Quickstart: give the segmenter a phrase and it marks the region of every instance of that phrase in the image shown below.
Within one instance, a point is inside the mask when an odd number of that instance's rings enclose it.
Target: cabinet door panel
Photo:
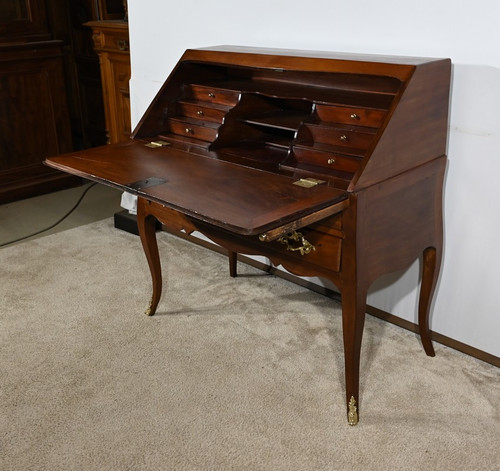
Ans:
[[[0,60],[2,64],[0,71],[0,202],[8,202],[46,192],[51,186],[51,180],[57,181],[56,188],[62,187],[60,180],[68,177],[45,167],[42,162],[46,157],[70,151],[72,147],[70,124],[62,65],[60,41],[49,42],[14,45],[0,49]]]
[[[41,0],[2,0],[0,10],[0,42],[8,42],[46,40],[50,38],[50,34],[47,21],[44,2]]]

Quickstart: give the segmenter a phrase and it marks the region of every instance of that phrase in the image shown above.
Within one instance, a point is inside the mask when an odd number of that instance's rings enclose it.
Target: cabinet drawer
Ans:
[[[177,113],[183,116],[202,120],[221,124],[224,117],[230,108],[227,106],[212,104],[214,105],[207,105],[203,103],[193,102],[177,102]]]
[[[327,168],[334,170],[339,170],[344,172],[353,173],[357,171],[361,159],[354,156],[348,156],[336,153],[323,152],[307,147],[294,146],[293,154],[297,162],[306,164],[318,167]]]
[[[307,272],[307,265],[313,265],[337,272],[340,271],[342,244],[342,239],[328,233],[315,230],[308,227],[299,230],[306,240],[314,246],[315,250],[303,255],[298,251],[292,251],[287,249],[286,244],[283,244],[278,241],[273,241],[271,244],[278,257],[282,254],[288,258],[297,261],[298,274]],[[280,259],[284,267],[294,273],[294,268],[295,262],[291,265],[284,260],[286,259]]]
[[[201,85],[194,85],[192,84],[187,86],[186,91],[186,97],[190,99],[225,105],[234,106],[238,101],[240,96],[240,92],[220,88]]]
[[[338,237],[343,237],[342,226],[342,214],[337,214],[330,217],[322,220],[308,227],[312,228],[317,231],[335,235]]]
[[[129,54],[129,40],[128,35],[121,32],[107,32],[105,33],[101,33],[100,39],[101,43],[97,49],[104,50],[112,52],[118,52],[125,53]]]
[[[217,137],[218,126],[211,123],[198,123],[188,120],[168,119],[170,132],[174,134],[181,135],[206,141],[212,141]]]
[[[370,128],[364,128],[364,131],[360,130],[355,130],[347,126],[328,126],[307,124],[299,132],[297,139],[298,144],[314,145],[315,143],[365,150],[369,147],[372,142],[375,133],[367,130]]]
[[[385,111],[360,108],[345,107],[322,105],[317,105],[316,109],[316,113],[320,121],[364,126],[371,127],[379,127],[382,123],[386,113]]]

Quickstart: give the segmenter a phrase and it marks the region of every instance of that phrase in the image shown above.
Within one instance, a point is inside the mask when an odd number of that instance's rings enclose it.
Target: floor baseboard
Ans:
[[[282,271],[274,267],[260,262],[244,255],[238,254],[238,261],[245,263],[272,274],[280,277],[335,300],[340,303],[341,299],[340,294],[332,290],[317,285],[301,278]],[[471,346],[441,334],[431,331],[431,336],[432,340],[443,345],[500,368],[500,358]],[[411,322],[384,311],[372,306],[367,305],[367,313],[373,316],[398,326],[411,332],[418,333],[418,326]],[[220,253],[227,254],[226,250],[216,245],[193,236],[182,233],[175,233],[173,234]]]
[[[245,255],[238,254],[238,261],[245,263],[259,269],[287,280],[330,298],[341,303],[341,295],[333,290],[323,287],[278,269],[271,265],[267,265]],[[441,334],[431,331],[431,337],[433,341],[500,368],[500,358],[471,346]],[[372,306],[367,305],[367,312],[368,314],[407,330],[418,334],[418,326],[411,322],[384,311]],[[167,232],[222,254],[228,254],[225,249],[215,244],[185,233],[170,231],[165,228],[162,229]],[[128,231],[135,233],[136,232],[128,226]]]

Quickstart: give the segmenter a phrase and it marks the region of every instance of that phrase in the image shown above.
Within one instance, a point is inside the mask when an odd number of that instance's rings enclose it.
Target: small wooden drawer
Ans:
[[[186,89],[186,97],[193,100],[197,100],[211,103],[215,103],[223,105],[234,106],[239,100],[240,92],[221,88],[199,85],[189,84]]]
[[[365,150],[369,147],[373,140],[374,134],[369,128],[357,129],[347,126],[340,125],[334,126],[307,124],[300,129],[297,138],[297,143],[301,144],[312,145],[316,143]]]
[[[168,120],[170,132],[174,134],[180,135],[211,142],[216,138],[219,126],[212,123],[195,122],[194,120],[180,120],[173,118]]]
[[[336,237],[344,238],[344,234],[342,230],[342,214],[337,214],[322,220],[308,227],[316,231],[332,235]]]
[[[306,240],[314,246],[314,250],[312,250],[308,253],[303,255],[298,251],[292,251],[287,248],[286,244],[280,243],[278,240],[271,242],[272,246],[278,257],[279,261],[285,268],[293,273],[306,276],[309,274],[307,267],[309,265],[321,267],[325,267],[325,260],[328,260],[328,269],[336,272],[340,271],[342,244],[342,238],[323,231],[314,230],[309,227],[298,230]],[[287,256],[281,259],[279,254]],[[286,258],[291,259],[287,264]]]
[[[334,170],[339,170],[345,172],[352,173],[356,172],[359,166],[361,159],[354,156],[349,156],[336,153],[324,152],[307,147],[294,146],[293,151],[293,156],[298,163],[303,163],[317,167],[328,168]]]
[[[118,52],[125,53],[129,54],[129,43],[128,34],[118,31],[116,32],[106,32],[104,35],[102,32],[99,38],[100,42],[100,47],[97,47],[97,49],[104,50],[111,52]]]
[[[206,103],[200,102],[192,102],[182,101],[177,103],[177,113],[182,116],[194,118],[202,120],[221,124],[224,117],[230,108],[228,106],[212,104],[207,105]]]
[[[324,105],[317,105],[316,109],[316,113],[320,121],[334,123],[340,123],[371,127],[379,127],[382,123],[387,112],[381,110],[377,110],[360,108],[344,107]]]

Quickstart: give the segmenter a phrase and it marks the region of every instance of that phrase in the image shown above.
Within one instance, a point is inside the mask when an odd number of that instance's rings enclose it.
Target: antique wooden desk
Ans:
[[[425,353],[434,355],[428,323],[431,300],[440,267],[442,247],[442,188],[446,159],[447,128],[451,61],[447,60],[350,55],[296,51],[261,50],[235,47],[219,47],[186,51],[137,126],[128,142],[50,158],[45,162],[52,167],[110,185],[138,195],[138,226],[153,280],[153,296],[147,313],[153,315],[160,300],[162,281],[155,231],[157,219],[171,230],[202,233],[228,250],[232,276],[236,276],[236,253],[260,254],[297,275],[325,277],[333,282],[341,292],[345,360],[346,404],[349,424],[357,424],[359,411],[359,364],[367,290],[376,277],[404,268],[423,254],[423,267],[419,306],[419,328]]]

